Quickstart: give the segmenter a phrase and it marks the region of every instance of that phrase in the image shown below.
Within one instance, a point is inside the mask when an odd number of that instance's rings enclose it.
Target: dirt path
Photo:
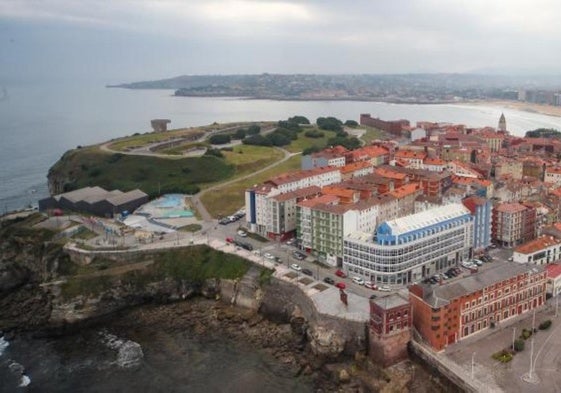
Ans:
[[[202,217],[205,222],[210,222],[214,219],[206,209],[204,205],[201,201],[201,197],[210,191],[214,191],[230,184],[247,179],[257,174],[261,173],[277,166],[286,161],[292,157],[302,153],[291,153],[284,149],[276,148],[284,153],[284,157],[280,160],[265,167],[257,171],[250,174],[221,183],[206,189],[193,196],[192,200],[196,209],[198,210]]]

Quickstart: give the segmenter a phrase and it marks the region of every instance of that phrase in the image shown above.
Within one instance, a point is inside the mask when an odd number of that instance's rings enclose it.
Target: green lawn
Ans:
[[[188,194],[197,192],[201,184],[229,179],[235,173],[235,168],[223,159],[210,156],[169,159],[155,157],[114,154],[103,152],[96,148],[70,150],[49,171],[50,175],[55,173],[58,178],[69,179],[65,187],[68,191],[88,186],[99,186],[109,190],[118,189],[125,191],[139,188],[151,196],[166,193],[175,192]]]
[[[231,214],[244,205],[244,194],[246,189],[256,184],[259,184],[272,177],[279,174],[300,169],[301,165],[301,155],[297,155],[267,171],[258,174],[254,176],[225,186],[211,192],[206,193],[202,198],[203,203],[211,215],[215,217],[226,216]]]
[[[323,148],[327,145],[328,140],[336,135],[336,133],[332,131],[319,130],[315,127],[309,127],[311,128],[306,128],[298,134],[298,139],[293,141],[289,146],[283,147],[287,150],[293,153],[297,152],[301,152],[306,149],[315,146]],[[324,133],[324,137],[318,138],[310,138],[305,136],[305,132],[309,130],[316,130],[320,131]]]
[[[368,144],[374,140],[381,139],[386,139],[386,133],[378,129],[371,127],[364,126],[360,126],[360,128],[364,129],[367,131],[359,138],[362,140],[367,144]]]
[[[222,151],[228,163],[234,166],[236,176],[243,176],[254,172],[282,159],[284,155],[281,150],[269,147],[244,145],[239,145],[234,147],[232,152],[228,151]]]

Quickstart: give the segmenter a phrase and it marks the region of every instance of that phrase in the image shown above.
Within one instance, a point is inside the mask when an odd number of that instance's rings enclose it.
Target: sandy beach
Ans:
[[[549,105],[505,100],[481,100],[477,101],[466,101],[461,104],[465,104],[487,106],[493,106],[516,110],[542,114],[552,116],[561,117],[561,107]]]

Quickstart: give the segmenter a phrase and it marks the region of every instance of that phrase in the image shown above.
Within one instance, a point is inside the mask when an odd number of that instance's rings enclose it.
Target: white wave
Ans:
[[[31,380],[27,375],[23,374],[21,377],[19,387],[23,387],[28,386],[31,382]]]
[[[1,357],[7,347],[9,346],[9,342],[4,339],[4,337],[0,337],[0,355]]]

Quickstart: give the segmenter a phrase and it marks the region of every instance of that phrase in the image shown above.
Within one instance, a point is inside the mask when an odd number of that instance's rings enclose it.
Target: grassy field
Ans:
[[[254,172],[282,159],[284,155],[281,150],[268,147],[244,145],[239,145],[234,147],[232,152],[228,151],[222,151],[228,163],[234,166],[235,170],[235,176],[243,176]]]
[[[384,132],[378,129],[371,127],[364,126],[360,126],[360,128],[364,129],[367,131],[359,138],[362,140],[367,144],[368,144],[374,140],[379,139],[385,139],[386,135]]]
[[[322,148],[326,146],[327,142],[330,138],[334,137],[336,133],[332,131],[319,130],[315,127],[311,127],[306,129],[298,134],[298,139],[293,141],[290,145],[285,147],[285,149],[293,153],[297,152],[301,152],[306,149],[315,146]],[[305,136],[305,132],[309,130],[318,130],[324,133],[324,137],[318,138],[310,138]]]
[[[166,141],[174,138],[185,137],[191,135],[202,135],[203,132],[197,128],[191,128],[187,129],[182,129],[172,130],[165,132],[158,133],[152,132],[134,135],[116,140],[109,145],[110,149],[118,151],[125,151],[132,148],[142,147],[149,144]]]
[[[89,186],[100,186],[109,190],[118,189],[125,191],[139,188],[151,196],[156,196],[159,192],[164,193],[176,192],[189,194],[195,193],[201,184],[229,179],[235,172],[235,166],[228,164],[225,160],[210,156],[191,158],[168,159],[145,156],[135,156],[102,152],[96,148],[72,150],[66,153],[60,161],[51,168],[49,174],[65,179],[70,179],[65,188],[74,189]]]
[[[241,180],[225,186],[211,192],[206,193],[202,198],[203,203],[211,215],[215,217],[225,216],[231,214],[244,205],[244,191],[255,184],[259,184],[273,176],[286,172],[300,169],[301,161],[301,155],[296,155],[286,161],[271,169],[247,179]]]
[[[232,129],[232,132],[238,128],[247,127],[252,124],[257,124],[252,122],[244,122],[240,123],[233,123],[221,124],[215,123],[211,125],[197,127],[174,129],[162,133],[149,132],[141,134],[136,134],[114,140],[109,146],[112,150],[121,151],[125,151],[132,148],[138,148],[150,144],[164,141],[175,138],[197,135],[201,135],[212,130],[227,130]],[[271,122],[264,122],[262,123],[257,123],[263,127],[270,126]]]

